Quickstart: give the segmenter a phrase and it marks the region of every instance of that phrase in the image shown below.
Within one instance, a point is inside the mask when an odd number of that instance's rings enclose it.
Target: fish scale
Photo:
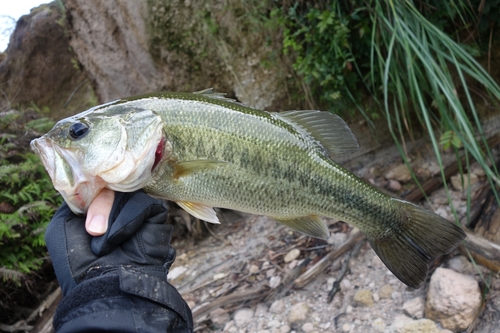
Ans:
[[[274,113],[253,109],[227,99],[211,90],[196,93],[165,93],[139,96],[105,104],[59,122],[52,131],[32,142],[32,147],[40,156],[56,187],[75,211],[83,213],[102,187],[123,191],[131,191],[142,188],[151,195],[174,201],[194,216],[210,222],[219,223],[213,207],[227,208],[268,216],[296,230],[315,237],[328,238],[329,231],[322,217],[337,218],[356,226],[365,233],[372,247],[392,272],[407,285],[417,287],[423,283],[429,266],[439,257],[450,252],[466,236],[459,227],[437,215],[410,203],[387,196],[337,164],[331,157],[357,149],[357,142],[344,121],[331,113],[311,110]],[[83,137],[68,137],[72,126],[77,126]],[[128,143],[123,154],[113,146],[113,142]],[[85,176],[82,181],[64,178],[83,171]],[[93,159],[77,159],[92,153]],[[61,167],[74,172],[56,172]],[[122,126],[120,131],[110,129]],[[103,165],[110,170],[95,171],[103,169]]]

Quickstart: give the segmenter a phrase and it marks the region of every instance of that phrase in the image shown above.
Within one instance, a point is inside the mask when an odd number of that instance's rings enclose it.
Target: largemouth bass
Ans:
[[[118,191],[132,191],[142,188],[151,195],[174,201],[192,215],[208,222],[219,223],[213,207],[232,209],[271,217],[293,229],[311,236],[326,239],[330,233],[321,217],[338,218],[359,228],[367,237],[372,247],[386,265],[402,282],[412,287],[419,287],[426,278],[428,267],[439,256],[449,253],[466,236],[458,226],[435,214],[410,203],[390,197],[361,180],[332,160],[332,156],[356,150],[359,145],[345,122],[339,117],[328,112],[312,111],[291,111],[276,113],[257,110],[234,102],[209,89],[198,93],[164,93],[140,96],[104,104],[58,122],[50,132],[32,142],[32,149],[39,155],[55,186],[75,213],[85,213],[89,205],[103,187]]]

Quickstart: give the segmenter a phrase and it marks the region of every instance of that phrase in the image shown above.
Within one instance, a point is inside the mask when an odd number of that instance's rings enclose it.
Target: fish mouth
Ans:
[[[100,177],[90,177],[86,176],[77,161],[76,153],[67,149],[61,148],[50,139],[44,136],[34,140],[30,144],[32,150],[39,156],[44,166],[52,181],[54,187],[62,196],[72,211],[77,214],[84,214],[95,197],[106,184]]]

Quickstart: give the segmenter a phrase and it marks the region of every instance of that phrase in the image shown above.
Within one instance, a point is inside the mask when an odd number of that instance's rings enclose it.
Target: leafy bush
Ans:
[[[11,112],[3,118],[0,125],[4,134],[0,134],[0,245],[2,249],[0,253],[0,275],[4,280],[8,279],[18,281],[22,275],[36,270],[40,267],[47,256],[44,239],[44,232],[52,216],[62,200],[53,187],[51,181],[38,157],[29,150],[27,136],[35,136],[39,132],[32,132],[36,129],[44,132],[54,124],[45,118],[36,119],[24,125],[24,116],[19,112],[8,111]]]

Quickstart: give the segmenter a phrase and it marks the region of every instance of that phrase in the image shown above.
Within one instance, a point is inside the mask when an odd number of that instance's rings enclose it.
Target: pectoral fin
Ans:
[[[174,171],[173,176],[176,180],[181,177],[186,176],[194,172],[206,170],[213,169],[226,165],[228,163],[223,161],[209,160],[194,160],[192,161],[187,161],[174,164]]]
[[[212,207],[206,206],[201,204],[183,201],[176,201],[177,204],[187,212],[195,217],[208,222],[216,224],[220,224],[218,219],[216,213]]]
[[[273,218],[277,221],[284,224],[292,229],[305,234],[316,238],[325,239],[329,238],[329,231],[325,222],[321,220],[319,216],[315,215],[293,218],[286,219],[282,218]]]

